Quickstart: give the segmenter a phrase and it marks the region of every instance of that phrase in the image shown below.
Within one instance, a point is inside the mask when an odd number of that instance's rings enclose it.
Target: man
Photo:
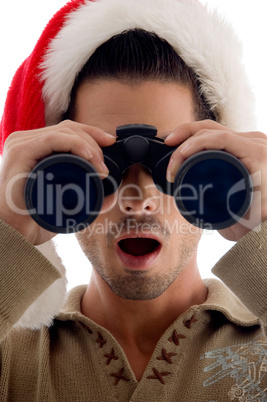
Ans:
[[[89,401],[187,401],[266,400],[266,337],[264,333],[266,301],[266,199],[267,143],[265,134],[249,131],[252,120],[250,94],[237,52],[237,45],[230,28],[195,1],[167,0],[162,6],[161,1],[101,0],[97,2],[74,1],[68,4],[50,21],[31,56],[17,72],[10,90],[2,123],[3,161],[1,171],[1,299],[1,400]],[[34,247],[51,239],[54,235],[36,224],[25,209],[24,198],[25,178],[38,161],[55,152],[70,152],[89,161],[103,178],[109,173],[103,161],[102,148],[114,144],[116,126],[136,123],[151,124],[157,127],[159,136],[169,146],[177,146],[168,166],[167,177],[172,182],[181,163],[194,153],[206,149],[222,149],[239,158],[249,171],[255,183],[255,196],[247,216],[231,227],[221,231],[222,235],[238,243],[216,266],[213,271],[232,289],[233,293],[219,281],[201,281],[197,266],[197,248],[202,230],[189,224],[175,208],[172,197],[159,193],[149,173],[142,165],[134,164],[124,173],[122,185],[115,194],[106,198],[95,227],[108,228],[101,232],[88,227],[76,234],[80,244],[94,268],[89,286],[76,289],[69,295],[67,303],[57,316],[55,310],[60,304],[64,282],[59,273]],[[37,316],[30,323],[27,314],[32,306],[48,290],[47,296],[38,306]],[[45,319],[44,307],[49,307],[50,320]],[[217,46],[224,39],[226,46]],[[56,316],[51,324],[51,314]],[[171,230],[174,221],[176,230]]]

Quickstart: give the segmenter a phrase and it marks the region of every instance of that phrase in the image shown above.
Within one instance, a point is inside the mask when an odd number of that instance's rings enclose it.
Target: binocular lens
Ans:
[[[47,230],[58,233],[72,233],[83,229],[95,220],[101,209],[103,201],[103,189],[102,182],[94,168],[87,162],[83,159],[69,154],[57,154],[45,159],[38,164],[31,173],[27,180],[25,190],[25,197],[26,205],[31,215],[36,222]]]
[[[200,228],[218,230],[228,227],[238,222],[248,209],[252,201],[253,189],[251,178],[245,166],[234,156],[224,151],[203,151],[187,159],[181,167],[177,174],[173,184],[166,181],[166,171],[170,155],[169,151],[166,147],[166,153],[152,169],[152,176],[155,184],[161,191],[174,197],[177,207],[186,220]],[[100,212],[104,197],[114,193],[120,185],[123,172],[121,167],[111,157],[105,155],[105,161],[110,171],[110,175],[102,181],[96,171],[88,162],[81,158],[70,154],[55,154],[45,159],[35,166],[27,180],[25,188],[25,198],[27,209],[35,221],[47,230],[58,233],[70,233],[82,230],[94,221]]]
[[[191,223],[199,227],[210,229],[222,229],[230,226],[235,223],[245,214],[249,207],[252,199],[252,184],[250,176],[247,170],[241,162],[233,156],[223,151],[204,151],[189,158],[182,166],[176,177],[174,184],[174,195],[177,206],[183,216]]]

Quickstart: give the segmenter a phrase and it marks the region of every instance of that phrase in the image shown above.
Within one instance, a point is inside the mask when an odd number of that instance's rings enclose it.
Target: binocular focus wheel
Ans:
[[[174,183],[174,196],[176,204],[180,212],[188,221],[196,226],[206,229],[213,229],[217,230],[226,228],[238,222],[243,215],[247,212],[252,200],[253,188],[251,178],[245,166],[234,156],[223,151],[204,151],[189,158],[183,164],[177,174]]]
[[[86,161],[80,157],[69,154],[55,154],[39,162],[28,177],[25,188],[25,200],[28,211],[34,220],[41,226],[49,231],[57,233],[72,233],[82,230],[94,221],[98,215],[102,206],[104,195],[102,181],[94,168]]]

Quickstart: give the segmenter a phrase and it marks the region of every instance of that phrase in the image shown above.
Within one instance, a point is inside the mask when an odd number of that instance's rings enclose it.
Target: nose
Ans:
[[[134,164],[125,172],[122,184],[119,190],[118,199],[119,207],[123,213],[135,215],[136,214],[154,214],[159,211],[160,206],[161,202],[161,194],[154,184],[152,177],[150,173],[147,169],[142,166],[138,164]]]

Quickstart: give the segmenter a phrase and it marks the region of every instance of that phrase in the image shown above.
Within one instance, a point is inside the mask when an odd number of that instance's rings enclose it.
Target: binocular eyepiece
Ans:
[[[25,200],[28,211],[36,222],[47,230],[57,233],[72,233],[83,229],[92,223],[100,213],[104,198],[116,192],[122,181],[124,172],[133,164],[138,163],[147,168],[151,174],[155,185],[161,193],[172,196],[180,213],[192,224],[201,228],[218,230],[228,227],[237,222],[247,211],[251,203],[253,194],[252,180],[245,166],[235,156],[223,151],[203,151],[188,158],[180,168],[173,183],[166,181],[166,172],[170,157],[177,147],[167,146],[162,139],[156,137],[157,131],[156,127],[147,125],[133,124],[118,127],[116,131],[117,135],[116,143],[109,147],[103,148],[104,159],[109,171],[109,176],[102,180],[94,168],[85,160],[77,156],[65,153],[52,155],[39,162],[32,171],[27,179],[25,187]]]

